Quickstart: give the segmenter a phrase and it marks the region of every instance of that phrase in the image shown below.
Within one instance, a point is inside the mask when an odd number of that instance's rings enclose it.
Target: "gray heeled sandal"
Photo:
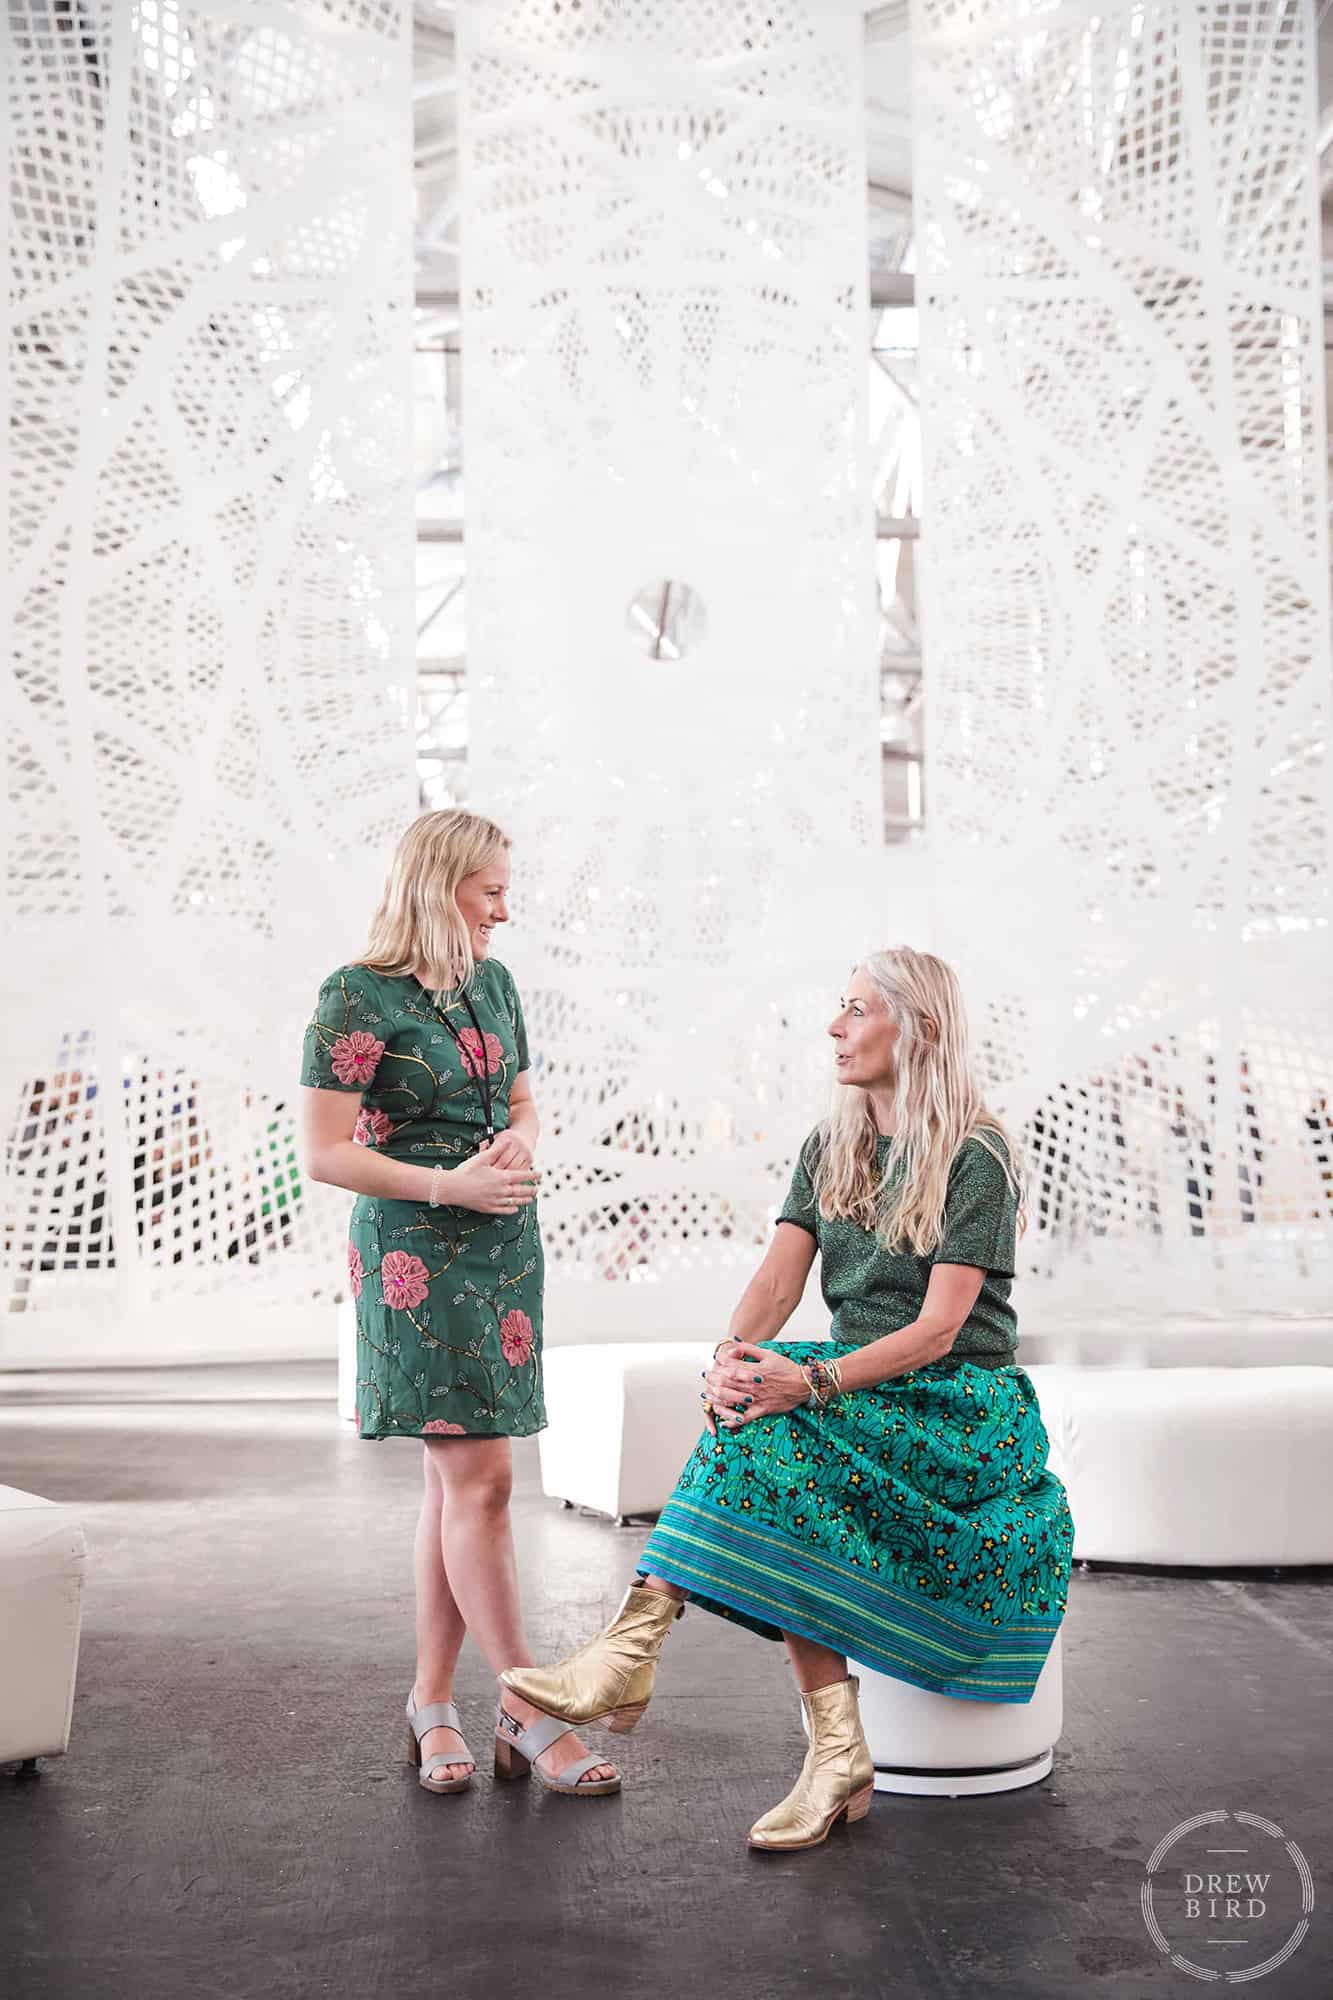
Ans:
[[[579,1782],[584,1774],[609,1760],[601,1756],[591,1755],[570,1765],[554,1777],[548,1777],[535,1761],[562,1736],[573,1732],[573,1726],[554,1717],[542,1716],[535,1723],[525,1726],[505,1709],[502,1696],[497,1703],[494,1760],[495,1776],[500,1779],[522,1779],[534,1772],[546,1789],[567,1796],[604,1796],[621,1791],[621,1775],[588,1783]]]
[[[423,1761],[420,1745],[424,1735],[434,1728],[447,1727],[462,1735],[459,1711],[452,1701],[431,1703],[416,1709],[410,1693],[405,1711],[409,1725],[408,1762],[419,1769],[418,1783],[426,1790],[439,1794],[456,1793],[471,1786],[473,1771],[452,1779],[437,1779],[432,1774],[441,1767],[463,1763],[476,1763],[464,1742],[463,1753],[434,1752]]]

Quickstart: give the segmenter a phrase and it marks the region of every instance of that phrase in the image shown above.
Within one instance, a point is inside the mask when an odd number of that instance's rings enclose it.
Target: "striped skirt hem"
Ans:
[[[929,1691],[963,1699],[1012,1703],[1028,1703],[1062,1620],[1035,1618],[999,1626],[983,1623],[961,1610],[925,1600],[762,1525],[738,1520],[735,1510],[673,1496],[648,1538],[638,1568],[685,1589],[690,1601],[774,1640],[786,1630],[843,1654],[855,1662]]]

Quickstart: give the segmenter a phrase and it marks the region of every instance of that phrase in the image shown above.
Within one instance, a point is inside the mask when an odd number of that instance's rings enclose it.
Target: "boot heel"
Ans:
[[[605,1718],[608,1729],[613,1733],[628,1733],[634,1728],[645,1712],[647,1704],[643,1703],[620,1708],[613,1711]]]
[[[495,1739],[494,1760],[494,1773],[497,1778],[508,1780],[519,1780],[529,1777],[531,1769],[531,1761],[519,1751],[514,1744],[496,1735]]]
[[[848,1824],[864,1819],[869,1812],[874,1789],[873,1782],[848,1800],[846,1811],[846,1819]]]

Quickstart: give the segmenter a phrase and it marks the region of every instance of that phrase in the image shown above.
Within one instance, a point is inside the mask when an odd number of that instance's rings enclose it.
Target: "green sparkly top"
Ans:
[[[819,1246],[823,1297],[832,1315],[832,1339],[859,1346],[907,1326],[920,1315],[934,1264],[949,1263],[981,1267],[986,1274],[975,1302],[946,1359],[967,1359],[999,1367],[1014,1361],[1018,1324],[1009,1297],[1015,1266],[1017,1201],[995,1156],[974,1136],[964,1141],[951,1165],[940,1246],[929,1256],[888,1251],[873,1232],[848,1219],[829,1221],[819,1215],[811,1179],[819,1144],[817,1129],[801,1148],[787,1197],[777,1219],[808,1229]],[[886,1136],[878,1141],[879,1161],[885,1163],[891,1142]]]

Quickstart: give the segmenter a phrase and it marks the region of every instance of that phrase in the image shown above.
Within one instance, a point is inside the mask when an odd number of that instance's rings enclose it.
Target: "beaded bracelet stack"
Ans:
[[[809,1399],[821,1412],[842,1395],[841,1371],[840,1362],[836,1359],[826,1362],[813,1358],[800,1367],[801,1374],[809,1385],[811,1393]]]
[[[798,1365],[799,1371],[809,1390],[806,1401],[822,1412],[843,1394],[840,1361],[835,1358],[826,1362],[813,1357],[808,1363]],[[715,1346],[714,1361],[724,1346],[734,1345],[733,1339],[729,1336]],[[705,1410],[711,1413],[713,1408],[705,1392],[701,1390],[699,1399]]]

